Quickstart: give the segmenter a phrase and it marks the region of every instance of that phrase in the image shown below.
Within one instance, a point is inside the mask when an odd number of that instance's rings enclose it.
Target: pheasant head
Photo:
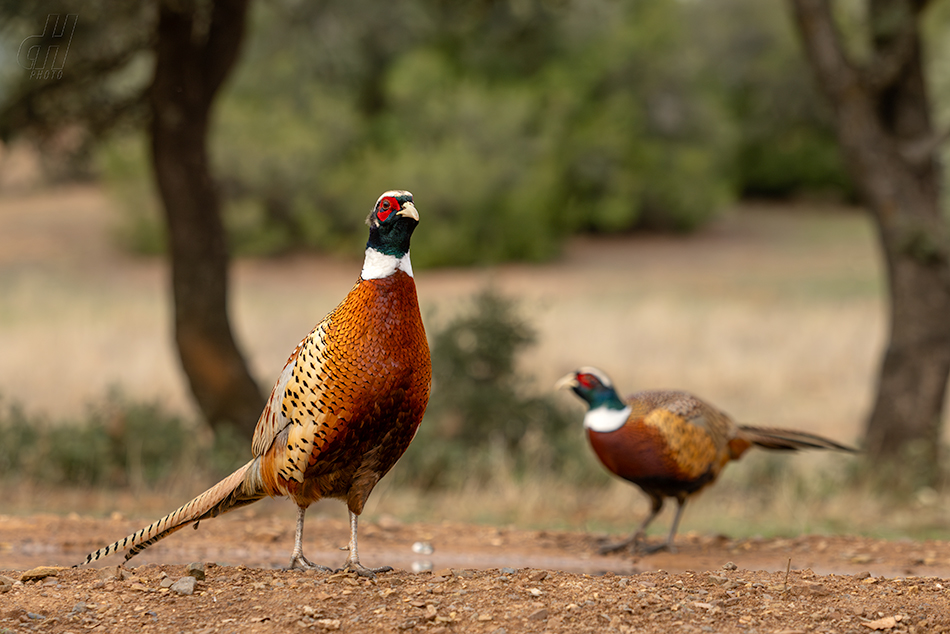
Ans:
[[[584,420],[585,427],[595,431],[609,432],[621,427],[626,421],[631,409],[618,395],[609,377],[602,371],[593,367],[586,366],[578,369],[561,378],[554,386],[558,389],[569,388],[588,404],[589,408]]]
[[[414,205],[412,193],[402,190],[390,190],[380,196],[367,219],[370,228],[363,270],[361,275],[362,279],[377,279],[389,276],[397,270],[402,270],[412,277],[412,272],[409,257],[410,238],[419,221],[419,215]]]

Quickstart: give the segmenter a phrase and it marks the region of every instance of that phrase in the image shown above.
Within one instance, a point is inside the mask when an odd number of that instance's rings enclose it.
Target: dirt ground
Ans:
[[[811,536],[789,539],[732,540],[724,537],[684,535],[675,554],[600,556],[596,547],[609,536],[570,532],[530,531],[460,524],[404,524],[389,517],[360,527],[360,557],[367,566],[393,565],[396,569],[369,580],[342,574],[282,570],[294,538],[290,518],[238,513],[172,536],[120,567],[121,555],[100,563],[106,567],[44,569],[37,566],[70,566],[87,552],[138,528],[139,522],[117,517],[105,521],[75,516],[0,516],[0,632],[264,632],[301,631],[380,632],[670,632],[934,632],[950,630],[950,544],[943,542],[889,542],[867,538]],[[338,548],[347,542],[346,522],[320,516],[307,520],[306,554],[314,561],[338,567],[346,557]],[[197,582],[190,587],[186,565],[198,562]]]

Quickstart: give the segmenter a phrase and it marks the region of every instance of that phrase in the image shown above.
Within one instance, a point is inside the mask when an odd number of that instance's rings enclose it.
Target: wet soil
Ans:
[[[950,629],[950,544],[943,542],[885,541],[859,537],[806,536],[789,539],[733,539],[688,534],[680,537],[677,553],[598,555],[598,548],[609,536],[574,532],[520,530],[460,524],[405,524],[387,517],[360,525],[360,556],[366,566],[392,565],[395,569],[368,580],[346,573],[283,571],[293,543],[293,523],[285,517],[239,514],[202,523],[198,531],[182,530],[120,567],[121,554],[84,568],[68,568],[87,552],[140,528],[139,521],[52,516],[0,517],[0,632],[38,631],[47,632],[272,632],[297,631],[382,632],[669,632],[935,632]],[[349,531],[344,521],[318,516],[307,521],[306,553],[313,562],[342,566]],[[185,566],[198,563],[193,585]]]

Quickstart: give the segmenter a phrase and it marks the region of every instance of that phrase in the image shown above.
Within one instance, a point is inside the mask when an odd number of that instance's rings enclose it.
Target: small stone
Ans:
[[[454,576],[454,571],[450,568],[445,568],[440,570],[439,570],[432,573],[432,576],[435,577],[450,578]]]
[[[501,569],[501,573],[505,575],[509,575],[517,573],[515,569],[510,567],[505,567]]]
[[[432,562],[428,560],[422,561],[412,561],[411,568],[414,573],[418,573],[432,570],[433,566]]]
[[[319,619],[315,621],[316,625],[321,628],[328,631],[335,631],[340,629],[341,623],[340,619]]]
[[[732,571],[737,569],[738,567],[736,564],[730,561],[722,565],[722,569]]]
[[[5,576],[0,576],[0,593],[5,593],[11,591],[16,580]]]
[[[80,614],[85,613],[88,609],[87,603],[81,601],[76,603],[72,609],[72,613],[76,614]]]
[[[161,579],[160,586],[162,588],[168,588],[172,586],[176,581],[172,578],[167,576]]]
[[[851,577],[853,578],[853,579],[857,581],[861,581],[870,577],[871,575],[869,571],[865,571],[857,573]]]
[[[117,566],[109,566],[100,569],[98,573],[99,580],[106,581],[122,579],[122,574],[121,567]]]
[[[542,581],[548,577],[549,573],[544,570],[533,570],[528,576],[529,581],[534,582],[538,582]]]
[[[170,590],[181,595],[193,595],[197,581],[193,576],[186,576],[179,579],[170,586]]]
[[[541,608],[527,616],[527,620],[544,620],[548,618],[549,613],[547,608]]]
[[[59,571],[64,569],[60,567],[44,566],[39,566],[41,567],[34,568],[21,574],[20,581],[37,581],[52,576],[58,576]]]
[[[206,579],[205,567],[203,563],[199,562],[193,562],[188,564],[186,570],[186,574],[193,577],[197,580],[202,581]]]

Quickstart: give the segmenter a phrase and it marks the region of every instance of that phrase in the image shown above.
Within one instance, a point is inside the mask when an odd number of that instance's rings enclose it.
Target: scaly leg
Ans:
[[[651,512],[645,519],[635,532],[627,539],[617,543],[606,545],[600,548],[600,554],[607,554],[621,550],[633,545],[635,551],[638,543],[645,536],[645,530],[661,511],[663,504],[663,498],[660,496],[648,494],[651,499],[652,508]],[[643,552],[655,552],[646,547]]]
[[[359,560],[357,540],[358,516],[350,510],[349,514],[350,520],[350,541],[348,547],[349,553],[346,561],[346,565],[340,570],[356,572],[359,576],[375,578],[376,573],[387,572],[394,570],[389,566],[385,566],[377,568],[367,568],[360,564]]]
[[[290,563],[288,569],[314,570],[318,570],[326,572],[332,572],[329,567],[314,564],[304,557],[302,552],[303,548],[302,544],[303,536],[304,519],[306,511],[306,507],[298,506],[295,539],[295,544]]]

